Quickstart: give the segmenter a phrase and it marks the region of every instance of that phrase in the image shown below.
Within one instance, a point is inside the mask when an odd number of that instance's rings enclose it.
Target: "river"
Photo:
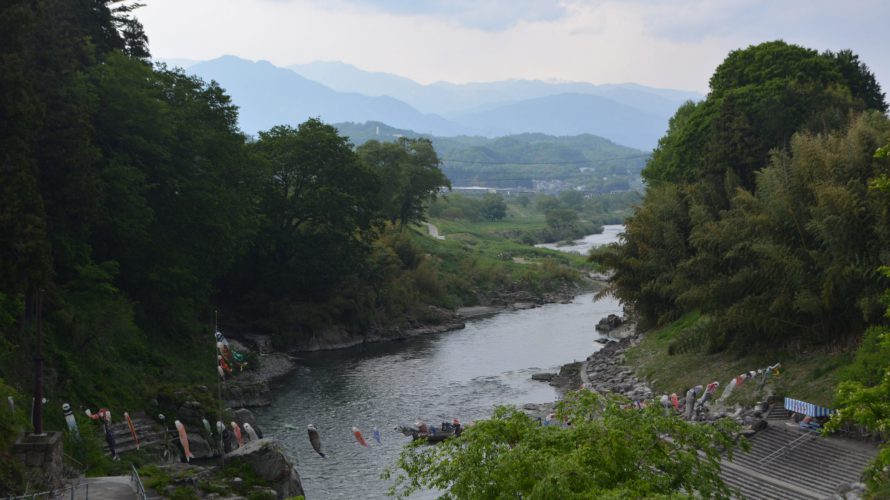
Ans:
[[[548,243],[535,245],[537,247],[573,253],[587,254],[591,249],[599,246],[617,241],[618,235],[624,231],[624,225],[604,225],[602,233],[588,235],[567,245],[552,244]]]
[[[532,372],[555,371],[563,364],[583,358],[600,347],[594,325],[603,316],[622,313],[618,303],[610,299],[593,302],[593,294],[583,294],[568,304],[550,304],[534,309],[506,312],[487,318],[472,321],[462,330],[399,341],[303,355],[302,368],[282,381],[271,406],[257,410],[257,417],[265,432],[277,438],[300,473],[308,499],[385,498],[389,483],[378,477],[384,468],[395,461],[403,445],[411,440],[392,429],[399,422],[411,423],[418,417],[435,424],[458,417],[464,423],[489,416],[496,405],[552,402],[558,397],[554,387],[530,379]],[[327,459],[316,456],[309,443],[305,426],[310,423],[317,425]],[[350,430],[353,425],[361,428],[370,448],[359,447]],[[371,438],[373,425],[382,432],[381,445]],[[434,492],[418,493],[417,498],[435,497]]]

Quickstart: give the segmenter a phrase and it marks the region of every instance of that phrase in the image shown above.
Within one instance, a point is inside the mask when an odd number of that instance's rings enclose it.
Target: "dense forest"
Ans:
[[[663,324],[691,310],[701,310],[712,318],[704,341],[710,351],[765,342],[830,342],[861,334],[867,324],[881,321],[883,308],[879,297],[888,284],[880,278],[878,267],[890,258],[890,224],[886,194],[869,188],[869,181],[887,169],[886,160],[874,158],[875,151],[887,141],[889,131],[883,94],[866,66],[851,52],[820,53],[781,42],[771,42],[731,53],[713,75],[708,99],[681,107],[643,172],[648,188],[641,208],[628,221],[624,243],[597,257],[616,269],[612,290],[633,307],[647,324]]]
[[[890,413],[890,349],[890,319],[887,265],[890,261],[890,191],[886,181],[890,166],[886,152],[890,134],[885,96],[868,67],[849,51],[823,53],[778,41],[733,51],[714,72],[706,100],[681,106],[642,173],[648,189],[640,206],[627,221],[622,241],[591,256],[616,272],[608,291],[623,300],[646,326],[663,326],[689,314],[701,318],[668,346],[668,354],[766,351],[775,348],[799,353],[815,349],[859,351],[843,369],[836,401],[842,409],[838,421],[854,421],[884,433]],[[885,449],[871,479],[888,487],[884,466],[890,463],[890,450]]]
[[[478,186],[552,192],[573,189],[594,193],[607,193],[616,191],[641,190],[640,173],[649,155],[643,151],[619,145],[601,137],[589,134],[570,136],[555,136],[537,133],[516,134],[497,138],[474,136],[443,137],[420,134],[410,130],[397,129],[379,122],[339,123],[334,126],[358,145],[370,140],[395,141],[401,138],[429,138],[440,155],[442,169],[455,186]]]
[[[106,0],[84,2],[43,0],[5,2],[0,9],[0,384],[0,394],[25,393],[32,382],[39,302],[42,306],[46,396],[85,406],[145,407],[161,384],[212,382],[215,376],[212,327],[218,309],[220,326],[229,333],[261,332],[285,348],[334,327],[360,339],[369,332],[440,320],[436,308],[478,303],[486,292],[511,284],[538,294],[573,281],[573,275],[565,270],[566,258],[514,273],[492,259],[480,259],[458,242],[441,257],[425,245],[413,226],[426,217],[427,206],[449,183],[430,140],[421,138],[354,146],[332,126],[313,119],[296,127],[277,126],[249,138],[238,129],[238,112],[223,88],[161,65],[151,65],[147,38],[128,4]]]

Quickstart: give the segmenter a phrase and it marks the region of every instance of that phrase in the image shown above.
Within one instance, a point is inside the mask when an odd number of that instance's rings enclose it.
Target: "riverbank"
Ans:
[[[416,337],[439,334],[464,329],[468,321],[475,321],[508,312],[532,309],[549,304],[567,304],[580,294],[595,290],[603,284],[586,278],[579,286],[568,287],[536,297],[526,292],[505,292],[494,295],[486,301],[488,305],[463,307],[453,311],[438,310],[439,317],[446,316],[447,320],[438,324],[419,325],[409,329],[394,329],[367,333],[361,337],[349,336],[345,330],[335,329],[326,334],[315,337],[307,344],[284,352],[274,352],[270,337],[261,335],[247,335],[235,340],[237,350],[245,352],[253,351],[258,354],[259,366],[229,379],[224,395],[226,405],[233,408],[253,408],[267,406],[272,403],[276,382],[300,369],[300,356],[321,351],[332,351],[365,345],[407,340]]]
[[[411,319],[407,328],[393,328],[371,329],[360,335],[353,334],[344,326],[340,325],[328,328],[288,349],[287,353],[293,355],[303,353],[350,348],[360,345],[403,340],[419,336],[442,333],[464,329],[467,321],[488,317],[501,313],[535,308],[548,304],[563,304],[568,303],[579,294],[597,290],[602,284],[582,274],[577,285],[565,285],[554,291],[536,295],[528,291],[520,290],[494,292],[483,298],[481,305],[458,308],[453,311],[433,306],[428,306],[428,316],[435,321],[422,321]]]

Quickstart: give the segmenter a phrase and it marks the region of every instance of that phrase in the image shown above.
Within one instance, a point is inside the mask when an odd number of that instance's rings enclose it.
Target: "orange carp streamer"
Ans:
[[[359,444],[365,447],[369,447],[361,432],[357,427],[352,427],[352,431],[356,439]]]
[[[175,420],[175,426],[178,432],[180,442],[182,446],[187,462],[194,457],[190,450],[188,438],[186,431],[183,424],[179,420]]]

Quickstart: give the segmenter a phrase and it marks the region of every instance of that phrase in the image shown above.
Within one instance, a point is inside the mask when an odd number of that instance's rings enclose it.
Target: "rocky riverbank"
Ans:
[[[279,444],[273,439],[265,438],[248,441],[242,446],[226,454],[220,460],[224,467],[204,461],[200,464],[180,462],[156,466],[142,471],[141,478],[150,496],[160,495],[166,498],[187,498],[213,500],[224,499],[228,500],[261,498],[268,499],[284,499],[304,495],[301,479],[293,464],[284,454]]]
[[[582,388],[604,393],[620,394],[633,401],[645,404],[663,404],[668,401],[668,395],[656,395],[648,383],[636,375],[634,368],[626,363],[626,352],[641,341],[643,333],[637,332],[634,323],[624,323],[618,328],[610,332],[602,348],[588,356],[583,362],[576,362],[563,365],[558,374],[534,374],[532,379],[545,380],[563,392]],[[714,401],[717,394],[713,394],[694,416],[694,420],[709,421],[727,417],[732,418],[745,427],[743,433],[750,434],[766,427],[765,415],[769,407],[766,403],[759,403],[752,407],[744,407],[740,405],[726,406]],[[554,405],[525,405],[524,410],[534,416],[541,416],[551,411]],[[679,394],[678,399],[681,408],[686,405],[685,394]],[[700,397],[703,393],[699,391],[695,394]]]

